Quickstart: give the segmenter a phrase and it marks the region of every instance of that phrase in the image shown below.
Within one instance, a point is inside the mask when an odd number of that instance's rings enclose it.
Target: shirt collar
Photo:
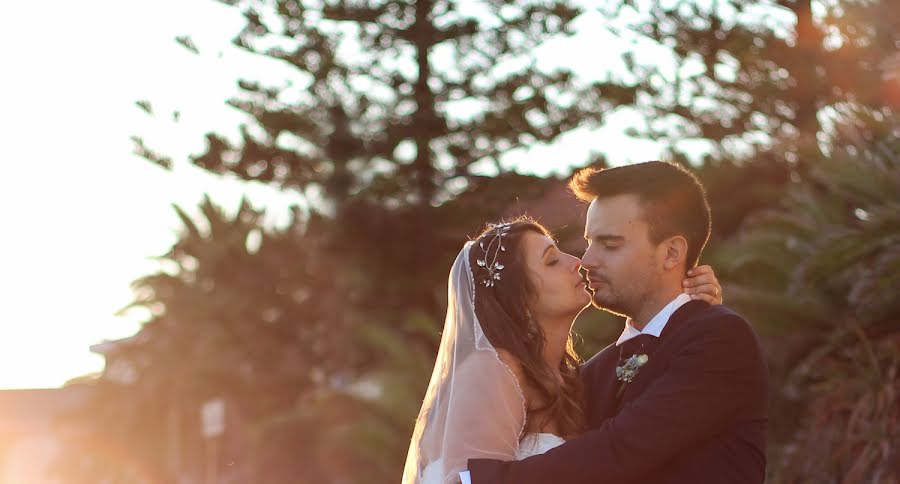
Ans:
[[[644,334],[651,335],[655,337],[660,336],[672,314],[685,304],[691,300],[689,295],[681,293],[658,312],[648,323],[642,331],[637,329],[633,325],[633,319],[627,318],[624,330],[616,342],[616,347],[627,341],[639,335]]]

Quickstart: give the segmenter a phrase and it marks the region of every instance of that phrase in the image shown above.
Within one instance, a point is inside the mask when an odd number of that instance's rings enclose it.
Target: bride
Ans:
[[[489,226],[480,236],[464,245],[450,272],[448,286],[448,308],[440,346],[431,379],[414,430],[402,478],[402,484],[451,484],[459,481],[458,473],[466,468],[468,458],[518,460],[550,450],[581,432],[585,423],[579,367],[581,360],[574,350],[571,328],[576,317],[592,301],[579,271],[580,259],[559,250],[546,228],[526,217],[512,222]],[[719,288],[710,268],[702,266],[689,285],[710,281]],[[695,295],[691,297],[708,299],[708,295]]]

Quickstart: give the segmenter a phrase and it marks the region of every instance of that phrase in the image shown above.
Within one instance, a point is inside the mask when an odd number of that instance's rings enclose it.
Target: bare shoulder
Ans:
[[[499,371],[505,374],[507,368],[511,371],[518,384],[523,383],[524,371],[522,366],[518,359],[509,352],[501,349],[496,351],[496,355],[493,351],[477,351],[467,357],[461,366],[460,369],[462,375],[475,374],[483,376]]]
[[[504,350],[495,351],[477,351],[467,357],[460,365],[457,376],[460,386],[468,392],[474,392],[489,395],[496,397],[506,395],[524,399],[527,407],[529,393],[525,384],[523,367],[516,357]]]
[[[498,349],[496,350],[501,361],[511,370],[517,381],[520,387],[524,391],[525,389],[525,376],[524,369],[518,358],[517,358],[508,351],[504,349]]]

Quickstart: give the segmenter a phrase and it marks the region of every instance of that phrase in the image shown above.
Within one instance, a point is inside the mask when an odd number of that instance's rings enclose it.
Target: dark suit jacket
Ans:
[[[622,355],[619,347],[611,345],[599,353],[582,367],[588,406],[589,430],[577,438],[546,453],[520,461],[469,460],[468,465],[473,484],[566,484],[687,483],[760,484],[765,478],[765,451],[768,373],[758,339],[749,324],[740,316],[725,306],[711,306],[698,300],[683,305],[671,317],[659,339],[651,338],[640,351],[650,357],[618,397],[619,383],[614,369],[628,353]]]

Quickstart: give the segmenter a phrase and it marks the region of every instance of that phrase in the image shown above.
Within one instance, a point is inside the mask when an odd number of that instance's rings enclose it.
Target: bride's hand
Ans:
[[[723,304],[722,288],[714,273],[713,269],[707,265],[700,265],[687,271],[688,278],[683,280],[683,291],[687,294],[694,300],[702,300],[714,305]]]

